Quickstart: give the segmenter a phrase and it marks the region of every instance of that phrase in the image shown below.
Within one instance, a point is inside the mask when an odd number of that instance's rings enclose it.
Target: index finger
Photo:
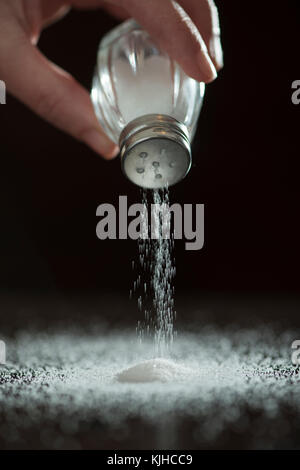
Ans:
[[[209,55],[206,44],[197,27],[184,9],[176,2],[172,0],[112,0],[104,2],[100,0],[73,0],[71,4],[77,7],[84,8],[99,7],[109,3],[127,10],[130,15],[138,21],[138,23],[148,31],[162,49],[168,53],[175,61],[179,63],[187,74],[198,81],[209,82],[215,79],[217,75],[216,69]]]
[[[213,0],[178,0],[181,5],[193,21],[199,30],[205,42],[216,69],[219,70],[223,67],[223,54],[220,36],[221,33],[218,10]]]

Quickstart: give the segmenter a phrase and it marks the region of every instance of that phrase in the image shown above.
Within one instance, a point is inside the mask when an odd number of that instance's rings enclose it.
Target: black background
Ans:
[[[171,189],[171,202],[205,204],[205,246],[200,252],[185,251],[183,241],[176,244],[176,288],[179,295],[191,290],[199,294],[208,292],[253,293],[285,293],[293,296],[298,293],[300,257],[299,246],[299,128],[300,106],[291,104],[292,82],[300,78],[299,50],[300,9],[298,0],[284,2],[231,0],[218,3],[221,20],[225,65],[217,80],[208,86],[193,149],[193,167],[186,179]],[[134,279],[130,261],[137,258],[136,242],[129,240],[100,241],[96,237],[96,207],[105,202],[117,205],[119,195],[127,195],[129,204],[140,201],[140,191],[122,176],[119,158],[111,162],[104,161],[85,146],[47,124],[9,95],[6,105],[0,108],[1,132],[0,212],[1,216],[0,247],[0,285],[3,292],[31,292],[82,293],[94,291],[97,295],[110,289],[127,297]],[[45,31],[41,36],[39,47],[52,60],[70,72],[86,87],[90,88],[98,44],[102,36],[118,22],[103,11],[81,12],[73,11],[63,20]]]

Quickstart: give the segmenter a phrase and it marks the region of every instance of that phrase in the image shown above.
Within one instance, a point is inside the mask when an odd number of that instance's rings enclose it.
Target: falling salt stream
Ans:
[[[160,225],[160,214],[156,212],[155,217],[156,225],[159,225],[159,239],[155,241],[156,247],[154,245],[154,258],[152,268],[153,276],[152,280],[153,284],[157,324],[155,334],[155,339],[158,352],[162,354],[172,346],[174,335],[174,315],[175,317],[172,281],[175,274],[175,268],[173,265],[173,241],[171,237],[164,239],[163,228],[163,220]],[[154,191],[154,202],[158,207],[162,204],[169,206],[168,192],[162,193],[162,199],[159,191]],[[170,222],[169,220],[165,223],[170,231]]]
[[[140,239],[139,242],[140,265],[142,270],[146,271],[148,278],[144,284],[144,300],[148,292],[153,300],[152,313],[145,309],[145,323],[144,327],[149,335],[152,326],[154,336],[155,351],[158,356],[163,356],[169,352],[173,342],[174,336],[174,320],[175,316],[174,305],[174,291],[172,286],[172,282],[175,272],[173,253],[173,241],[170,235],[170,221],[161,209],[169,207],[169,197],[168,190],[157,190],[152,192],[153,209],[151,223],[152,237],[155,239]],[[143,197],[143,204],[148,208],[147,194],[144,190]],[[139,300],[141,310],[143,306],[143,297],[141,296]]]
[[[173,253],[174,241],[171,232],[171,222],[168,210],[169,206],[169,190],[165,189],[151,191],[149,198],[146,190],[142,190],[142,202],[145,208],[142,218],[142,226],[146,231],[151,228],[151,237],[147,238],[142,236],[138,241],[139,255],[139,272],[137,280],[134,285],[134,289],[143,288],[138,300],[139,310],[144,312],[144,322],[138,322],[137,330],[141,343],[145,337],[153,337],[155,357],[140,364],[136,364],[123,372],[118,376],[121,381],[138,382],[160,381],[164,382],[168,379],[177,377],[182,369],[176,363],[164,357],[170,355],[175,335],[174,324],[176,313],[174,307],[174,289],[172,282],[175,275],[174,257]],[[147,222],[148,208],[150,204],[153,209],[151,213],[151,227]]]

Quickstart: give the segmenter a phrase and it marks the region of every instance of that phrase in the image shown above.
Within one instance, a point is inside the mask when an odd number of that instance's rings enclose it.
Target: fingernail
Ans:
[[[104,135],[96,129],[92,129],[85,134],[84,139],[85,143],[93,149],[97,153],[108,159],[114,158],[118,153],[119,150],[117,146]]]
[[[224,66],[223,55],[221,40],[219,35],[215,35],[210,41],[209,46],[209,51],[215,65],[218,69],[220,69]]]
[[[198,57],[198,62],[202,78],[202,81],[206,82],[210,82],[217,78],[217,72],[215,67],[207,52],[203,49],[199,52]]]

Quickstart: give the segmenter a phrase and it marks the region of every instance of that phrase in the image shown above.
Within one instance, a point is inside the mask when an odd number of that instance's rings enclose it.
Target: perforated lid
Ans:
[[[122,165],[123,172],[133,183],[144,188],[155,189],[173,185],[185,177],[189,170],[191,165],[191,153],[188,132],[185,126],[173,118],[163,115],[148,115],[137,119],[128,124],[120,136],[120,142]]]

